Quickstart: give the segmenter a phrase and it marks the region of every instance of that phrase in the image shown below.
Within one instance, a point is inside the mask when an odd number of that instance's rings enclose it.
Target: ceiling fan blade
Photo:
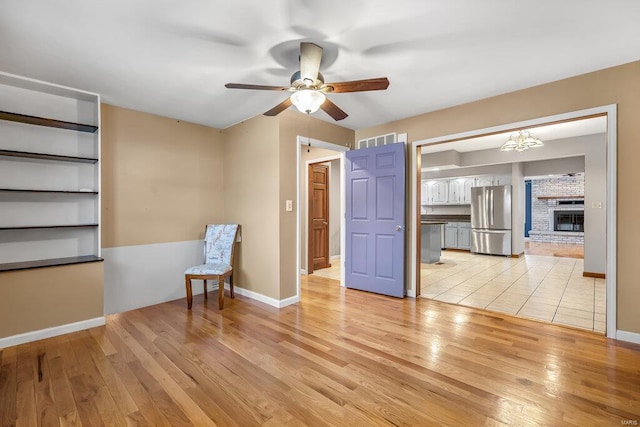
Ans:
[[[305,42],[300,43],[300,72],[302,81],[308,85],[314,85],[317,79],[322,56],[323,48],[313,43]]]
[[[327,92],[337,93],[356,92],[362,91],[385,90],[389,87],[389,80],[385,77],[377,78],[353,81],[330,83],[323,85],[323,89],[328,88]]]
[[[288,87],[275,86],[257,85],[250,84],[232,83],[225,84],[225,88],[240,89],[264,90],[285,91],[291,89]]]
[[[275,116],[288,108],[292,105],[291,99],[288,97],[282,102],[274,107],[268,111],[263,114],[266,116]]]
[[[327,97],[321,106],[319,107],[334,119],[334,120],[338,121],[346,118],[348,115],[328,98]]]

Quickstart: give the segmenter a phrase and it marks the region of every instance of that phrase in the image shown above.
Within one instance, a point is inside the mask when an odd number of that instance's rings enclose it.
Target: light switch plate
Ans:
[[[285,207],[286,211],[290,212],[293,211],[293,207],[292,200],[286,200],[286,205]]]

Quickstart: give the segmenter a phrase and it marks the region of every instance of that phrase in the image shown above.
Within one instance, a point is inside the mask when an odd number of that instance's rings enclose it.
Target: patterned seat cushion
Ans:
[[[209,264],[203,264],[188,268],[185,272],[185,275],[222,275],[228,272],[232,269],[231,265],[222,263],[213,263]]]

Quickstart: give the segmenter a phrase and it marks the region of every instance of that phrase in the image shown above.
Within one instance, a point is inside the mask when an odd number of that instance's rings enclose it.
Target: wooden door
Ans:
[[[328,166],[321,164],[310,164],[308,169],[309,185],[309,190],[308,198],[309,202],[308,211],[309,236],[308,249],[308,274],[310,274],[315,270],[326,268],[331,266],[329,262],[329,181]]]
[[[404,143],[395,143],[376,147],[347,151],[345,177],[346,186],[345,255],[345,287],[399,297],[404,297],[405,287],[404,279],[405,221],[405,150]]]

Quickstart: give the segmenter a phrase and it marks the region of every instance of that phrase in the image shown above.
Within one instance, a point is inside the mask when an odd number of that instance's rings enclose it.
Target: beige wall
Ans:
[[[278,153],[278,119],[273,117],[258,116],[223,130],[224,144],[224,195],[222,201],[224,205],[225,221],[242,224],[242,242],[238,245],[237,262],[238,275],[234,274],[234,284],[242,288],[276,299],[280,299],[279,211],[279,192],[278,172],[280,165]]]
[[[103,316],[103,262],[81,264],[5,272],[0,275],[0,338],[86,320]]]
[[[222,133],[217,129],[103,104],[101,109],[102,119],[101,141],[102,177],[102,247],[106,248],[135,245],[194,240],[202,238],[205,224],[220,222],[224,215],[224,208],[221,202],[223,193],[223,164]]]
[[[362,130],[356,131],[356,139],[392,132],[408,132],[409,140],[413,141],[478,129],[611,104],[618,104],[617,209],[618,232],[617,237],[617,260],[610,260],[617,263],[617,319],[618,329],[640,334],[640,312],[637,308],[637,303],[640,299],[640,268],[635,261],[634,251],[640,238],[640,229],[637,225],[637,220],[640,216],[640,199],[635,196],[635,188],[640,180],[640,170],[637,166],[637,161],[640,157],[640,80],[640,61],[595,72],[438,111],[429,113]]]
[[[280,300],[297,295],[296,278],[299,273],[296,269],[296,216],[297,208],[292,212],[285,212],[285,200],[294,200],[294,207],[299,205],[296,192],[297,162],[297,136],[309,136],[314,139],[348,147],[354,147],[354,131],[335,124],[308,117],[296,111],[290,109],[277,116],[280,124],[279,129],[279,183],[280,195],[279,200],[280,242]],[[321,112],[316,114],[325,114]]]

